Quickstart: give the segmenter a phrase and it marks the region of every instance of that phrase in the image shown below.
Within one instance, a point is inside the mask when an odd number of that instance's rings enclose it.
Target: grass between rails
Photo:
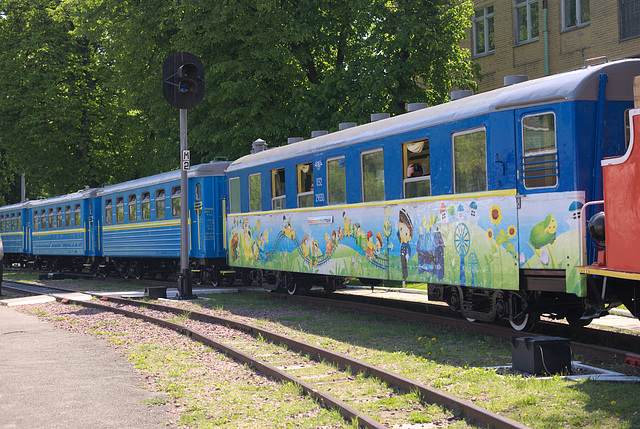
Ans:
[[[315,308],[273,299],[267,294],[254,295],[210,295],[211,300],[181,305],[207,308],[226,316],[255,319],[248,322],[369,362],[462,398],[535,428],[640,428],[640,402],[638,385],[587,381],[571,381],[556,377],[546,380],[499,375],[482,367],[504,365],[512,361],[509,341],[434,325],[428,325],[326,307]],[[160,389],[182,404],[184,409],[179,424],[191,427],[346,427],[340,417],[299,396],[296,387],[267,382],[246,368],[209,372],[192,351],[203,346],[175,347],[160,346],[116,334],[116,326],[101,322],[88,328],[116,344],[130,343],[129,357],[141,370],[152,375]],[[466,421],[451,421],[451,414],[436,407],[426,407],[412,415],[412,423],[435,422],[450,423],[450,427],[468,427]],[[411,409],[418,398],[410,395],[401,395],[396,398],[381,398],[376,404],[378,414],[390,413],[397,408]],[[638,370],[600,365],[605,368],[638,375]],[[359,389],[371,388],[364,380]],[[217,355],[216,360],[227,358]],[[97,289],[93,284],[86,288]]]

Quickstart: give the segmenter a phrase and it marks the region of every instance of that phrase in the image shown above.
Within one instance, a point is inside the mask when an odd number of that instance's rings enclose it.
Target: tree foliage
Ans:
[[[473,88],[478,69],[459,45],[473,9],[470,1],[446,0],[317,0],[311,1],[275,0],[144,0],[0,0],[0,63],[4,72],[0,77],[5,96],[0,99],[0,147],[4,180],[0,184],[0,194],[15,201],[17,173],[27,172],[30,197],[74,191],[80,187],[125,180],[178,167],[178,112],[163,100],[161,86],[161,64],[174,51],[187,50],[201,57],[206,69],[206,95],[202,103],[189,111],[189,146],[195,163],[224,155],[233,159],[248,153],[253,139],[264,138],[271,146],[283,144],[288,136],[308,136],[313,129],[336,130],[339,122],[368,122],[371,112],[403,113],[407,102],[443,103],[452,88]]]

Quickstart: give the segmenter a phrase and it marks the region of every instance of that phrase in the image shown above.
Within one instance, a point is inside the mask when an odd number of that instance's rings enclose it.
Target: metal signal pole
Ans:
[[[189,269],[189,248],[188,225],[188,186],[187,175],[190,164],[190,158],[188,154],[187,143],[187,109],[180,109],[180,138],[181,160],[181,196],[180,194],[181,215],[180,266],[180,273],[178,279],[178,290],[180,299],[193,299],[191,276]]]

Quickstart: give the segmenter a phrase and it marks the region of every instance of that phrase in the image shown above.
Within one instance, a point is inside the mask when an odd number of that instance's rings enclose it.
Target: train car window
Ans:
[[[261,177],[260,173],[249,175],[249,182],[250,204],[250,211],[259,211],[262,209],[261,200]]]
[[[631,109],[627,109],[624,113],[625,134],[625,149],[628,149],[630,143],[631,135],[630,122],[630,118],[629,113]]]
[[[362,198],[363,202],[385,200],[384,167],[383,149],[376,149],[374,150],[361,153],[362,183]]]
[[[403,172],[405,176],[403,182],[404,198],[410,198],[430,195],[430,162],[429,139],[422,140],[403,144]]]
[[[0,231],[4,231],[5,229],[4,224],[5,218],[4,220],[4,215],[0,215]]]
[[[133,194],[129,196],[128,201],[128,211],[129,221],[134,223],[137,219],[137,199],[135,194]]]
[[[74,209],[74,226],[79,227],[81,226],[81,205],[79,204],[75,204]]]
[[[33,228],[35,231],[39,230],[39,215],[37,211],[34,211],[33,218]]]
[[[181,214],[181,190],[180,186],[172,187],[171,196],[171,212],[173,218],[179,218]]]
[[[22,229],[21,220],[21,213],[17,213],[16,218],[16,224],[17,230],[21,230]]]
[[[59,230],[60,229],[63,227],[63,214],[62,207],[57,207],[56,212],[56,218],[57,222],[56,226]]]
[[[555,117],[553,113],[547,113],[525,116],[522,120],[523,160],[522,164],[523,172],[523,176],[525,188],[531,188],[552,187],[556,185],[558,181],[558,156],[556,140],[556,134]]]
[[[454,192],[459,193],[486,191],[487,187],[486,139],[486,130],[483,128],[453,134]]]
[[[239,177],[229,178],[229,207],[230,213],[239,213],[241,210],[241,200],[240,179]]]
[[[280,168],[271,171],[271,175],[272,181],[271,180],[272,189],[272,209],[282,209],[286,208],[286,204],[285,200],[286,196],[285,187],[285,175],[284,168]]]
[[[11,230],[15,230],[16,229],[15,214],[11,214]]]
[[[40,220],[41,230],[45,230],[46,228],[46,220],[45,209],[41,210],[41,215]]]
[[[314,203],[313,186],[313,169],[311,163],[297,165],[297,184],[298,188],[297,193],[298,203],[298,207],[313,207]]]
[[[196,183],[194,188],[195,192],[195,201],[197,202],[201,202],[202,198],[201,197],[201,185],[200,183]]]
[[[164,189],[158,189],[156,192],[155,202],[156,214],[156,219],[160,220],[166,218],[166,202],[165,193]]]
[[[141,196],[141,212],[142,220],[145,221],[150,219],[150,193],[148,192],[143,192]]]
[[[68,204],[65,208],[65,227],[67,227],[67,228],[72,226],[71,222],[72,218],[71,213],[71,208]]]
[[[105,224],[109,225],[113,223],[112,214],[112,200],[108,198],[105,202],[105,215],[104,220]]]
[[[52,209],[51,207],[48,212],[48,228],[50,229],[54,229],[55,225],[54,219],[55,220],[53,207]]]
[[[124,221],[124,197],[117,197],[116,200],[116,222],[119,223],[123,223]]]
[[[327,194],[328,198],[327,205],[343,204],[346,203],[346,187],[345,164],[345,157],[340,157],[327,160]]]

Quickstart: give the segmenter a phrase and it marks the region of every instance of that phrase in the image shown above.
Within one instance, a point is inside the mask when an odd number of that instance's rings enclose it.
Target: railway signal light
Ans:
[[[162,72],[163,90],[163,95],[166,101],[174,107],[181,109],[189,109],[196,106],[204,97],[205,84],[204,81],[204,66],[198,57],[188,52],[182,51],[168,56],[163,64]]]

